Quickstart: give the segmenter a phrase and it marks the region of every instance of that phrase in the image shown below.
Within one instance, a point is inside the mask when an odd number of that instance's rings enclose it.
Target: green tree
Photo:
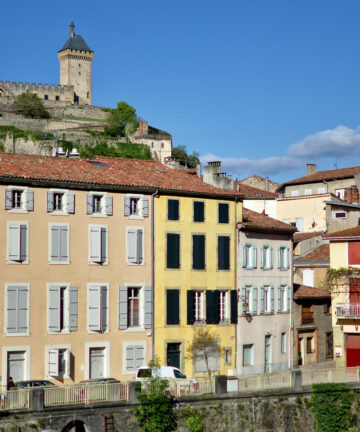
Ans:
[[[188,154],[186,148],[186,146],[180,145],[181,146],[174,147],[172,150],[172,156],[176,157],[183,164],[189,167],[190,168],[195,168],[200,162],[199,158],[199,154],[196,152],[191,153],[193,154]]]
[[[113,145],[109,145],[106,141],[101,141],[94,144],[85,144],[83,148],[79,150],[81,158],[91,158],[94,156],[101,156],[116,157],[136,159],[149,160],[153,160],[149,146],[141,144],[127,143],[114,143]]]
[[[42,101],[36,94],[28,93],[23,93],[17,97],[14,103],[14,107],[17,111],[23,115],[28,118],[49,118],[50,116],[49,112],[46,109]]]
[[[219,359],[220,355],[220,347],[218,341],[218,336],[215,331],[214,331],[209,328],[203,328],[199,327],[194,329],[194,335],[192,341],[188,343],[187,350],[187,358],[195,361],[197,360],[204,361],[206,366],[209,378],[211,378],[211,373],[212,373],[209,362],[211,358]]]
[[[105,133],[109,135],[114,137],[119,136],[123,137],[131,134],[135,132],[139,124],[138,118],[136,114],[136,109],[131,106],[123,101],[117,104],[117,108],[110,111],[108,118],[108,125],[104,128]]]

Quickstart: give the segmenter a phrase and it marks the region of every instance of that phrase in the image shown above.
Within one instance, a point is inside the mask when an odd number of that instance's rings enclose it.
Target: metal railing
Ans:
[[[30,397],[29,397],[31,389],[25,388],[23,389],[9,390],[0,395],[0,411],[9,410],[25,409],[29,409],[29,405]]]
[[[341,304],[336,304],[336,316],[343,317],[360,317],[360,303],[345,303]]]
[[[127,384],[115,383],[100,383],[96,384],[81,384],[56,387],[52,387],[44,388],[44,407],[52,406],[73,405],[85,405],[104,402],[115,401],[127,401],[129,398],[129,387]]]

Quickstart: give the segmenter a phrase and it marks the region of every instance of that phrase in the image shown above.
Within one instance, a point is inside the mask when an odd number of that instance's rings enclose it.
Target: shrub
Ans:
[[[17,111],[23,115],[28,118],[49,118],[50,116],[49,112],[46,109],[42,101],[36,94],[28,93],[23,93],[17,97],[14,103],[14,107]]]

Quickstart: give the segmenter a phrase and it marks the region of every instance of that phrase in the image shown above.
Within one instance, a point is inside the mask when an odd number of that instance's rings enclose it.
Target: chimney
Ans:
[[[307,172],[307,176],[311,175],[317,172],[317,165],[315,164],[306,164]]]
[[[359,203],[359,192],[357,186],[354,185],[350,187],[345,189],[345,202],[352,204],[356,204]]]

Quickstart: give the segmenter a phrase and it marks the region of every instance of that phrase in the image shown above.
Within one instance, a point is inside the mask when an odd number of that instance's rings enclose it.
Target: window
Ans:
[[[294,190],[291,192],[291,196],[295,197],[296,196],[300,195],[299,194],[298,190]]]
[[[296,220],[295,225],[298,231],[299,232],[303,232],[304,230],[304,222],[303,218],[296,218]]]
[[[48,362],[47,373],[47,377],[55,377],[61,379],[70,378],[71,370],[71,361],[70,359],[71,355],[70,346],[55,346],[47,348],[47,356]]]
[[[287,351],[287,343],[286,332],[282,332],[281,335],[281,354],[285,354]]]
[[[58,101],[60,100],[60,96],[56,95],[58,96],[55,96],[55,100]]]
[[[178,234],[172,234],[168,233],[167,236],[167,268],[170,269],[179,269],[180,267],[180,235]]]
[[[227,365],[231,365],[232,363],[232,349],[231,347],[228,347],[224,348],[224,364]]]
[[[219,294],[219,308],[220,306],[219,314],[219,318],[221,323],[228,323],[229,321],[230,314],[229,313],[229,291],[220,291]]]
[[[187,312],[188,316],[188,324],[192,324],[200,322],[204,322],[205,318],[204,309],[204,297],[205,299],[204,291],[194,290],[190,290],[187,292],[188,308]]]
[[[204,222],[205,218],[205,212],[204,214],[205,207],[205,203],[201,201],[194,201],[193,206],[193,218],[194,222]]]
[[[109,216],[113,214],[113,198],[105,193],[101,194],[95,193],[91,193],[87,195],[86,210],[87,214],[95,216]]]
[[[23,213],[34,210],[34,192],[26,188],[18,188],[20,187],[10,187],[5,190],[5,209],[12,212]]]
[[[230,268],[230,237],[228,236],[218,236],[218,270],[229,270]]]
[[[78,312],[78,291],[77,287],[72,287],[68,285],[48,284],[48,333],[66,333],[77,330]]]
[[[28,222],[8,222],[8,249],[7,264],[28,264]]]
[[[244,244],[242,247],[242,264],[243,268],[248,269],[253,269],[257,267],[257,251],[256,247],[250,244]]]
[[[318,194],[324,194],[325,192],[325,187],[319,187],[318,190]]]
[[[135,227],[127,227],[127,264],[136,265],[144,264],[144,240],[143,242],[144,235],[143,228]]]
[[[219,203],[218,206],[218,222],[221,223],[229,223],[229,204],[223,203]]]
[[[237,323],[238,305],[237,291],[228,289],[221,289],[217,290],[206,290],[206,324],[218,324],[220,323],[227,324],[231,322],[233,324]],[[192,291],[188,291],[188,324],[192,324],[195,322],[193,310],[195,310],[194,295]]]
[[[168,199],[168,220],[179,220],[179,200]]]
[[[333,356],[333,332],[327,332],[325,336],[326,340],[326,349],[325,347],[326,353],[326,357],[328,358],[332,358]]]
[[[254,344],[246,344],[244,345],[243,346],[243,366],[248,366],[253,365],[254,359]]]
[[[282,270],[286,270],[289,269],[289,261],[290,253],[289,248],[284,246],[281,246],[277,248],[278,258],[278,268]]]
[[[192,266],[194,270],[201,270],[205,269],[205,235],[193,235],[193,261]]]
[[[345,189],[336,189],[335,192],[336,196],[342,200],[346,199],[345,198]]]
[[[314,269],[304,269],[303,272],[303,285],[314,287]]]
[[[6,333],[8,336],[17,335],[29,335],[29,284],[21,284],[17,285],[13,285],[6,285]]]
[[[307,304],[303,304],[302,307],[302,318],[301,320],[302,324],[314,323],[314,317],[313,310],[312,306]]]
[[[280,285],[277,290],[278,311],[279,312],[289,312],[290,308],[290,304],[291,298],[290,288],[286,285]]]
[[[249,285],[242,287],[242,313],[245,314],[257,314],[257,296],[258,292],[257,287]]]
[[[44,95],[44,100],[48,100],[48,95]]]
[[[273,250],[272,246],[265,245],[261,247],[260,256],[260,268],[263,268],[264,270],[268,270],[273,268],[273,260],[272,258],[273,254]]]
[[[311,195],[312,193],[312,189],[311,188],[309,189],[305,189],[305,190],[304,194],[307,195]]]
[[[75,194],[64,190],[52,190],[47,192],[47,211],[56,214],[67,214],[75,212]]]
[[[274,290],[273,286],[267,285],[261,287],[260,292],[261,309],[261,313],[273,313],[274,311]]]
[[[152,324],[152,289],[148,286],[144,287],[140,285],[130,285],[128,286],[123,286],[119,287],[119,329],[138,328],[151,328]]]
[[[88,331],[95,332],[104,332],[108,331],[108,288],[106,285],[102,285],[88,284]]]
[[[107,249],[108,239],[107,227],[98,225],[89,225],[89,264],[100,264],[100,265],[108,263],[108,253]]]
[[[306,353],[309,354],[313,353],[314,351],[313,341],[313,337],[307,337],[306,340]]]
[[[335,219],[346,219],[347,217],[347,212],[345,211],[332,211],[332,218]]]
[[[50,224],[50,252],[49,263],[54,264],[69,264],[69,224]]]
[[[179,325],[180,321],[179,298],[179,290],[177,289],[168,289],[166,292],[166,324],[169,325]]]
[[[149,199],[140,195],[128,195],[124,197],[124,215],[132,218],[136,218],[140,219],[146,217],[148,217],[149,213],[149,209],[148,205],[149,203]]]
[[[124,343],[125,361],[124,360],[125,368],[124,373],[135,373],[138,368],[146,364],[145,357],[145,345],[140,343],[134,344],[130,344]]]

